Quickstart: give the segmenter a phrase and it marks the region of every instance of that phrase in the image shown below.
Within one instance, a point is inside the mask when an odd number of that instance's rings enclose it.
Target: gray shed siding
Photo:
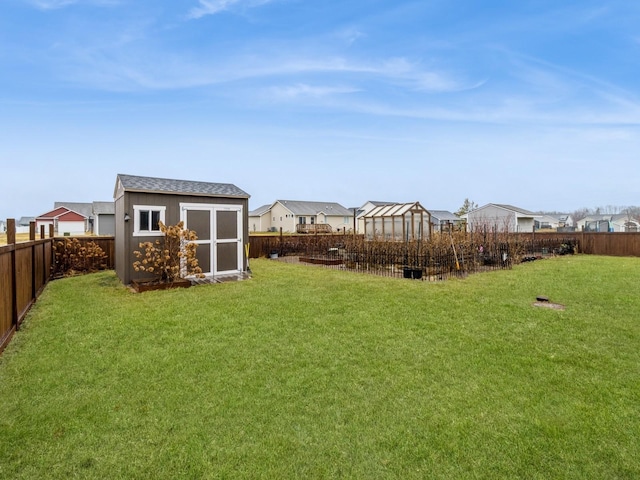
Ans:
[[[244,198],[214,197],[209,196],[135,192],[125,192],[115,200],[116,230],[115,234],[116,248],[116,263],[115,268],[118,276],[124,284],[129,284],[133,278],[151,277],[151,274],[136,272],[133,268],[133,264],[137,259],[133,252],[140,249],[138,243],[157,240],[158,236],[150,237],[133,236],[134,226],[133,205],[166,206],[165,223],[169,225],[176,225],[180,220],[180,203],[232,205],[242,205],[243,243],[248,242],[249,235],[248,228],[248,199]],[[127,223],[123,221],[125,213],[129,215],[130,219]],[[243,271],[247,268],[247,261],[244,257],[243,264]]]

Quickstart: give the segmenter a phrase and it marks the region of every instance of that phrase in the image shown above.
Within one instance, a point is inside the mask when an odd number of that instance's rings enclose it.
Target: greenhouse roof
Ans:
[[[403,216],[408,213],[421,213],[430,215],[428,211],[418,202],[414,202],[412,203],[396,204],[379,206],[373,209],[363,216],[366,218],[374,218]]]

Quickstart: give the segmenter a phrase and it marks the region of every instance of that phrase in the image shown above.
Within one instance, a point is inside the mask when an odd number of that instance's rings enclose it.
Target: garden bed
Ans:
[[[305,263],[317,264],[324,265],[340,265],[344,263],[344,260],[341,258],[333,258],[311,257],[299,257],[299,261]]]

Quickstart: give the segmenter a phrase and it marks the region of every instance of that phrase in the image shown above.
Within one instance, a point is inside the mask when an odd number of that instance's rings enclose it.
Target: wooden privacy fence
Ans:
[[[36,240],[36,229],[35,222],[31,222],[30,226],[29,241],[16,243],[15,220],[7,219],[7,245],[0,246],[0,352],[2,352],[20,326],[29,310],[51,278],[55,269],[56,259],[55,245],[57,241],[63,241],[69,237],[54,238],[53,226],[49,227],[48,238],[45,238],[45,229],[42,225],[39,234],[40,238]],[[93,242],[100,246],[107,255],[106,262],[108,268],[113,268],[114,262],[114,237],[72,237],[83,243]]]
[[[615,256],[633,256],[640,257],[640,233],[636,232],[568,232],[564,233],[548,232],[536,232],[534,233],[528,233],[512,234],[519,236],[523,241],[534,240],[538,241],[543,240],[551,242],[561,239],[565,239],[573,241],[580,245],[579,253],[598,255]]]

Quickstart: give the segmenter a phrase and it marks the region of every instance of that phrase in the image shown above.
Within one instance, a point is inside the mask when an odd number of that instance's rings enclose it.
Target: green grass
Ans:
[[[264,260],[252,260],[253,280],[136,295],[123,288],[111,272],[53,281],[31,311],[23,327],[0,358],[0,478],[358,478],[615,479],[640,477],[640,293],[640,259],[577,256],[551,259],[443,283],[390,279]],[[538,294],[567,306],[564,311],[532,307]]]

